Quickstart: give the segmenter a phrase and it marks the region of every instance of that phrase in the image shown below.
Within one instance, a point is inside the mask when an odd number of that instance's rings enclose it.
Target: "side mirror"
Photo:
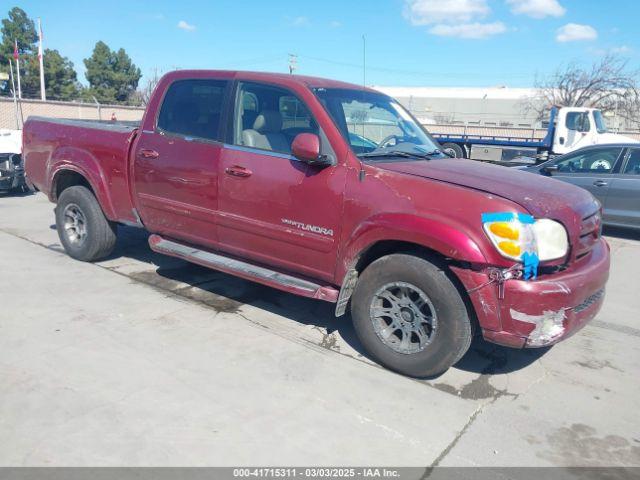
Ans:
[[[559,171],[559,167],[556,163],[556,165],[549,165],[542,168],[542,171],[549,174],[553,172],[555,172]]]
[[[294,139],[291,146],[293,156],[299,160],[310,165],[327,166],[331,165],[334,163],[329,157],[320,155],[320,139],[317,135],[310,133],[299,133]]]

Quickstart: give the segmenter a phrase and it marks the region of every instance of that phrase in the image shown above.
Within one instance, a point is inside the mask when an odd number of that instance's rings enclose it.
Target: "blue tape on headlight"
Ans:
[[[522,256],[523,266],[523,279],[526,280],[532,279],[534,280],[537,278],[539,262],[539,256],[534,252],[524,252]]]
[[[533,224],[535,221],[534,217],[528,214],[523,213],[505,212],[500,212],[496,213],[482,213],[482,223],[497,222],[507,222],[517,220],[524,224]]]

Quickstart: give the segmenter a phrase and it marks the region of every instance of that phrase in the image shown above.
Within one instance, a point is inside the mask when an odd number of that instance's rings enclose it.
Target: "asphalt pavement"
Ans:
[[[606,302],[598,317],[572,338],[549,349],[514,350],[475,340],[467,356],[442,376],[427,381],[410,379],[381,368],[366,357],[347,318],[335,319],[331,304],[298,297],[150,252],[145,231],[122,227],[115,254],[97,265],[74,261],[62,251],[54,226],[53,205],[42,195],[0,196],[0,466],[116,466],[367,465],[424,466],[640,466],[640,286],[640,234],[607,230],[613,261]]]

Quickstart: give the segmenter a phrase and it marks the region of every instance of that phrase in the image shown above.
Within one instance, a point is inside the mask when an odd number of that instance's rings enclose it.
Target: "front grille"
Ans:
[[[605,290],[601,289],[589,297],[584,301],[580,304],[573,308],[574,313],[579,313],[585,310],[601,299],[605,295]]]
[[[576,248],[576,259],[582,258],[590,252],[600,237],[601,231],[601,216],[600,211],[598,211],[582,219],[580,234]]]

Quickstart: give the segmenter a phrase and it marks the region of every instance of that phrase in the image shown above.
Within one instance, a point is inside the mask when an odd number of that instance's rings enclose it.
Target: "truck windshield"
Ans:
[[[605,133],[607,132],[607,128],[602,113],[598,110],[594,110],[593,113],[595,123],[596,127],[598,133]]]
[[[360,158],[369,160],[399,157],[405,161],[409,159],[442,158],[447,157],[439,149],[438,144],[408,112],[397,102],[384,94],[363,90],[349,89],[317,88],[313,91],[330,115],[338,128],[353,150]]]

